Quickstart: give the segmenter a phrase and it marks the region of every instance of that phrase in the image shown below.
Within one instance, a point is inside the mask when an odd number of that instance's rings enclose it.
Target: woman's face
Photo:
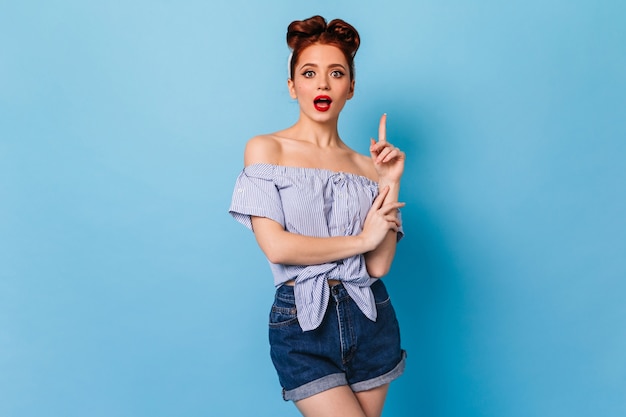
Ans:
[[[291,97],[298,100],[301,112],[314,120],[323,121],[337,118],[346,101],[352,98],[354,90],[354,80],[351,80],[348,63],[344,55],[339,48],[331,45],[313,44],[302,51],[295,66],[293,75],[288,84]]]

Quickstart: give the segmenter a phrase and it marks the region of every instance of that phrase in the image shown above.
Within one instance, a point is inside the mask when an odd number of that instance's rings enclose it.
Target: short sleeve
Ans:
[[[399,242],[404,236],[404,231],[402,223],[402,214],[400,210],[398,210],[397,215],[398,213],[398,218],[400,221],[400,225],[397,232],[397,242]]]
[[[252,165],[243,169],[236,180],[229,212],[233,218],[251,230],[252,230],[251,216],[264,217],[275,221],[285,227],[285,222],[281,199],[278,189],[273,179],[274,172],[271,165]]]

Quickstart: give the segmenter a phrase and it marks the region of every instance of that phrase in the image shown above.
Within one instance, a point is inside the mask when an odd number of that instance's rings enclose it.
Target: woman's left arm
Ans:
[[[370,154],[379,179],[379,190],[385,189],[383,187],[389,186],[389,191],[383,203],[397,202],[399,197],[400,181],[404,169],[405,153],[386,141],[386,113],[380,118],[379,129],[379,139],[377,143],[373,138],[371,141]],[[388,273],[395,255],[397,239],[397,232],[390,230],[387,236],[376,249],[365,254],[365,261],[369,276],[380,278]]]

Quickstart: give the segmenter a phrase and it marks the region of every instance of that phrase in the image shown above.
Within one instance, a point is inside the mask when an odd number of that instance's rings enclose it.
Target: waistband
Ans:
[[[341,280],[329,279],[327,281],[329,286],[332,287],[341,284]],[[282,284],[283,285],[291,286],[291,287],[295,286],[295,280],[292,279],[292,280],[287,281]]]

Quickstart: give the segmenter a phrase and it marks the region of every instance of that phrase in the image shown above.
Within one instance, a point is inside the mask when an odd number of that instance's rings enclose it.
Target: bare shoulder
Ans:
[[[272,135],[259,135],[252,138],[247,142],[244,153],[244,165],[246,166],[259,163],[277,164],[280,159],[282,148],[280,142]]]
[[[355,152],[353,158],[355,164],[357,165],[361,175],[366,177],[370,179],[375,182],[378,182],[378,176],[376,170],[372,161],[371,157]]]

